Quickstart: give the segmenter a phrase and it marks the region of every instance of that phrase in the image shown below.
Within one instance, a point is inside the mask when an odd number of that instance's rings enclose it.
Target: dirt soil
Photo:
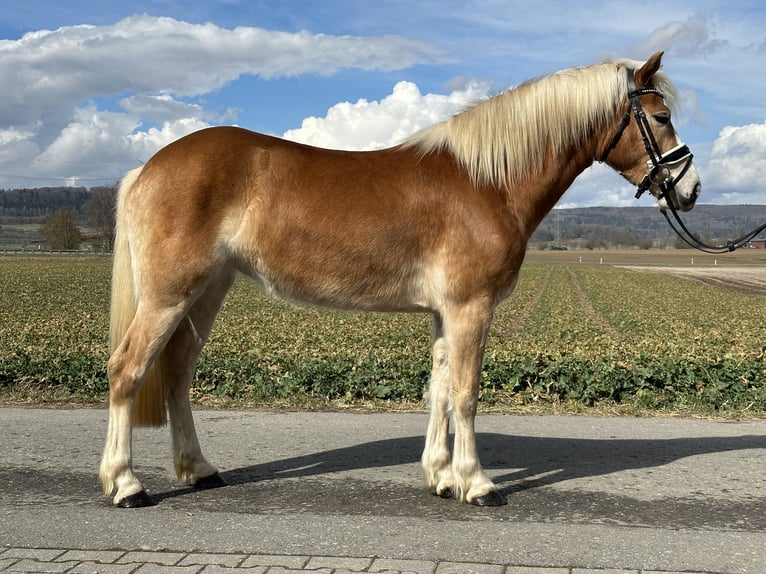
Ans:
[[[623,266],[629,269],[646,272],[659,272],[679,276],[703,283],[744,293],[766,296],[766,267],[756,266],[697,266],[677,267],[655,266]]]
[[[722,288],[760,296],[766,296],[766,249],[740,249],[731,253],[712,255],[689,249],[673,250],[605,250],[527,251],[526,262],[570,264],[596,264],[611,265],[646,272],[657,272],[666,273]]]

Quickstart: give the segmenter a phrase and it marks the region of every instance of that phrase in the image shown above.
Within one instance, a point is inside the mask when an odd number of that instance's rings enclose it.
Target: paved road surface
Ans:
[[[419,461],[427,418],[424,414],[268,413],[249,411],[203,411],[196,414],[203,449],[231,486],[198,493],[174,481],[167,429],[139,429],[134,436],[135,469],[160,504],[145,510],[116,509],[101,495],[96,476],[106,425],[106,411],[0,408],[0,571],[194,573],[380,572],[530,574],[766,573],[766,421],[732,422],[697,420],[481,415],[476,423],[483,466],[509,497],[508,506],[485,510],[440,499],[421,491]]]

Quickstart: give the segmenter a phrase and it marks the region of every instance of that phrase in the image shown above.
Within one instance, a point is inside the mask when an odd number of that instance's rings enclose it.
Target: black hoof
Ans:
[[[496,491],[491,491],[486,494],[482,496],[477,497],[469,502],[472,504],[478,506],[501,506],[507,504],[507,500],[506,497]]]
[[[193,487],[197,489],[212,489],[219,488],[227,486],[227,484],[223,478],[222,478],[218,472],[209,476],[201,478],[195,483],[194,483]]]
[[[117,506],[123,508],[139,508],[153,506],[157,504],[152,497],[147,494],[145,490],[141,490],[140,492],[127,496],[117,503]]]
[[[441,498],[444,499],[450,499],[454,498],[454,493],[452,489],[448,488],[440,492],[437,491],[435,494]]]

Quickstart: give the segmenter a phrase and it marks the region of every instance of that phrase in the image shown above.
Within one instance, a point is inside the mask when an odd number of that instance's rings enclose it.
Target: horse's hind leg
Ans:
[[[100,478],[106,495],[114,493],[113,504],[126,507],[153,504],[132,469],[132,445],[133,409],[137,393],[151,365],[167,342],[186,310],[182,304],[171,307],[161,307],[145,304],[140,306],[121,342],[112,353],[108,365],[108,372],[110,384],[108,433],[100,470]]]
[[[202,453],[196,433],[189,398],[189,392],[198,358],[211,331],[215,318],[235,276],[235,272],[227,272],[216,281],[211,283],[203,294],[197,299],[184,318],[180,322],[163,353],[163,364],[172,441],[175,471],[179,479],[198,488],[211,488],[225,485],[216,468],[206,460]]]
[[[442,319],[439,314],[434,314],[433,321],[432,357],[433,363],[428,394],[428,401],[430,408],[430,416],[425,445],[421,460],[424,474],[424,480],[426,489],[442,497],[454,496],[450,454],[448,442],[450,408],[449,397],[450,388],[448,368],[448,352],[445,339]]]

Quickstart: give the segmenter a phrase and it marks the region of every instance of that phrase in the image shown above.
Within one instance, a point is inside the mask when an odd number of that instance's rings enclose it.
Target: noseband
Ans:
[[[664,153],[660,149],[654,136],[648,119],[640,103],[640,97],[645,95],[654,94],[664,98],[664,94],[655,88],[647,88],[637,89],[635,84],[634,73],[633,69],[626,69],[627,74],[629,106],[615,134],[606,149],[598,161],[605,162],[610,153],[617,145],[629,123],[632,115],[635,119],[649,159],[647,163],[649,171],[638,186],[635,197],[638,198],[653,185],[657,185],[661,192],[657,199],[665,198],[674,189],[677,182],[681,180],[691,166],[693,155],[685,144],[680,145]],[[674,178],[669,167],[681,162],[685,162],[681,172]]]

